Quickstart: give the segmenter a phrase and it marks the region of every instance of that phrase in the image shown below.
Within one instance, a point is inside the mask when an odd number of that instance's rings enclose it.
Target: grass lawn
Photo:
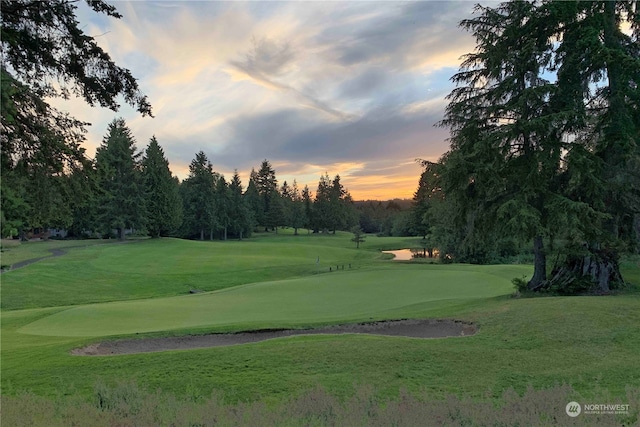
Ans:
[[[528,385],[540,388],[568,382],[580,395],[598,400],[608,396],[625,396],[625,387],[640,385],[640,366],[635,362],[640,351],[640,294],[628,293],[605,297],[553,297],[512,299],[510,279],[531,273],[531,266],[412,265],[384,260],[376,250],[408,247],[403,239],[388,240],[366,239],[371,250],[351,248],[348,234],[335,236],[285,236],[261,236],[245,242],[190,242],[170,239],[71,250],[66,256],[51,259],[2,275],[2,393],[11,395],[26,389],[45,396],[64,395],[90,396],[96,381],[133,380],[149,391],[158,389],[189,397],[208,397],[215,389],[231,401],[263,399],[273,403],[320,385],[339,396],[349,395],[359,383],[373,386],[382,396],[397,396],[398,389],[425,390],[441,398],[451,393],[476,398],[501,395],[509,386],[522,393]],[[474,337],[427,340],[409,338],[354,335],[297,336],[232,347],[101,357],[70,356],[69,350],[110,336],[143,333],[156,336],[275,327],[306,326],[373,319],[423,318],[453,318],[477,323],[480,329]],[[195,288],[219,290],[203,294],[174,296],[185,292],[185,281]],[[326,272],[330,264],[353,262],[353,271]],[[626,277],[638,277],[638,266],[632,262],[624,265]],[[87,300],[111,302],[90,305]]]
[[[208,293],[174,297],[85,305],[65,310],[21,328],[19,332],[40,335],[67,336],[99,336],[141,333],[188,328],[232,326],[237,329],[309,325],[327,322],[343,322],[385,318],[384,314],[390,310],[402,311],[403,307],[440,301],[459,301],[503,295],[511,292],[511,283],[503,275],[495,274],[492,266],[447,266],[420,267],[404,266],[392,268],[376,268],[354,271],[341,271],[302,278],[245,285]],[[514,275],[529,273],[529,266],[514,266],[510,270]],[[505,269],[498,267],[500,274]]]
[[[101,244],[115,243],[113,240],[60,240],[32,241],[22,242],[18,240],[2,239],[0,243],[1,253],[1,264],[9,266],[22,261],[50,256],[52,250],[60,249],[65,250],[71,248],[90,246]]]
[[[186,294],[192,289],[211,291],[244,284],[298,277],[327,272],[339,265],[357,269],[369,266],[385,257],[374,243],[383,241],[383,245],[407,245],[406,239],[389,239],[373,238],[367,249],[356,250],[348,240],[349,233],[325,236],[307,235],[295,236],[282,233],[277,236],[273,234],[243,241],[190,241],[175,239],[146,240],[128,244],[104,244],[72,249],[65,256],[45,259],[30,266],[3,274],[1,308],[6,309],[18,309],[79,304]],[[30,249],[35,243],[26,243],[25,247]]]

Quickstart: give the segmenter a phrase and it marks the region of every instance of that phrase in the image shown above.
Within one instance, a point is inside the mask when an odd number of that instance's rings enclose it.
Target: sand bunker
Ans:
[[[90,356],[115,355],[204,348],[235,345],[258,342],[270,339],[300,335],[331,334],[368,334],[388,336],[397,336],[417,338],[436,338],[470,336],[477,332],[477,327],[473,324],[452,320],[412,319],[408,320],[382,321],[366,323],[338,325],[314,329],[263,330],[232,333],[223,333],[193,336],[132,339],[107,341],[72,350],[72,355]]]

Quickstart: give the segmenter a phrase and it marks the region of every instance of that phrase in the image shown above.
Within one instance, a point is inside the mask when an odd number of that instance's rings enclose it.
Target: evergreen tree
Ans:
[[[430,225],[427,218],[434,190],[436,185],[437,177],[434,173],[430,162],[424,162],[425,168],[420,177],[418,188],[414,194],[411,219],[411,227],[414,233],[425,239],[430,229]]]
[[[291,226],[292,220],[292,213],[294,201],[293,198],[292,189],[286,181],[284,181],[279,191],[280,197],[281,211],[281,215],[280,224],[284,226]]]
[[[234,234],[242,241],[243,236],[250,236],[253,227],[252,225],[251,214],[247,206],[245,197],[243,195],[243,190],[240,177],[236,170],[229,185],[229,210],[231,214],[230,221],[230,231]]]
[[[310,233],[312,226],[312,222],[314,214],[313,209],[313,203],[310,191],[306,184],[301,194],[302,198],[302,203],[304,207],[304,222],[303,226],[308,229],[308,233]]]
[[[314,200],[313,208],[312,227],[315,233],[322,231],[328,231],[332,224],[331,217],[332,212],[331,207],[331,182],[327,173],[326,173],[320,177],[320,178]]]
[[[298,235],[298,229],[306,226],[307,222],[306,214],[305,209],[305,201],[303,196],[300,192],[296,180],[294,179],[291,189],[290,221],[290,225],[294,228],[294,235]],[[308,187],[306,190],[308,191]]]
[[[540,289],[560,282],[571,283],[571,278],[547,280],[545,239],[552,242],[555,238],[578,238],[587,243],[589,255],[568,270],[580,277],[587,271],[600,290],[608,291],[608,283],[620,276],[614,259],[604,256],[600,248],[605,229],[620,230],[618,225],[607,227],[603,220],[607,213],[615,224],[623,218],[624,206],[633,212],[637,194],[632,167],[638,157],[637,144],[633,143],[638,127],[632,118],[637,105],[638,63],[637,28],[634,37],[624,36],[618,27],[625,17],[637,25],[638,12],[630,2],[546,2],[539,4],[512,0],[495,8],[477,7],[480,16],[461,22],[462,26],[473,32],[477,42],[477,51],[466,56],[459,73],[452,78],[459,85],[449,96],[450,101],[443,124],[451,129],[451,150],[443,158],[444,169],[439,179],[446,194],[446,204],[456,208],[449,209],[459,227],[465,229],[464,240],[468,246],[479,247],[504,232],[532,241],[535,257],[534,274],[528,284],[529,289]]]
[[[183,182],[181,186],[181,190],[184,207],[183,210],[184,214],[183,225],[184,234],[189,237],[198,236],[200,240],[204,240],[205,233],[208,229],[210,240],[215,228],[215,195],[214,191],[217,178],[212,166],[204,152],[200,151],[192,161],[189,167],[189,176]]]
[[[143,186],[144,190],[147,216],[147,230],[152,237],[165,236],[176,230],[182,221],[182,202],[176,182],[173,177],[169,168],[169,163],[154,135],[150,141],[145,153],[142,163]]]
[[[265,226],[265,231],[268,231],[269,227],[274,228],[281,222],[282,207],[279,198],[277,181],[275,171],[269,162],[266,159],[262,162],[261,167],[255,175],[255,182],[262,205],[262,213],[259,217],[259,224]]]
[[[252,169],[248,186],[246,191],[244,194],[244,201],[249,213],[249,217],[251,221],[251,231],[258,225],[265,223],[263,207],[256,183],[256,172]]]
[[[117,66],[96,42],[94,38],[85,34],[80,27],[75,15],[77,7],[74,3],[62,0],[46,2],[31,0],[2,0],[1,7],[0,27],[2,35],[2,68],[6,69],[7,64],[25,84],[39,97],[66,97],[71,94],[82,96],[89,105],[99,105],[116,111],[119,107],[117,99],[121,94],[126,101],[144,115],[151,115],[151,107],[146,98],[140,91],[136,80],[128,70]],[[115,7],[100,0],[87,1],[88,6],[95,12],[117,19],[121,18]]]
[[[336,175],[330,187],[329,200],[329,207],[330,205],[329,213],[331,228],[334,235],[337,229],[343,228],[346,221],[344,205],[342,203],[346,193],[340,181],[340,176]]]
[[[2,230],[28,227],[53,225],[68,226],[73,217],[69,201],[73,196],[65,185],[72,170],[83,170],[86,157],[80,145],[84,138],[86,124],[51,107],[44,99],[53,97],[66,97],[72,94],[80,96],[90,105],[99,105],[116,110],[120,107],[115,100],[122,94],[126,102],[135,107],[144,115],[151,115],[151,107],[146,98],[140,91],[136,80],[129,71],[117,66],[91,36],[84,34],[75,16],[76,8],[75,2],[57,1],[1,0],[0,26],[2,53],[0,68],[0,130],[0,182],[2,198]],[[113,6],[98,0],[86,2],[93,11],[115,18],[121,17]]]
[[[84,130],[81,123],[53,109],[28,86],[20,82],[8,73],[3,66],[0,70],[2,87],[0,93],[2,99],[1,104],[0,142],[2,146],[0,152],[0,192],[2,196],[2,220],[9,223],[1,225],[3,229],[24,228],[39,228],[52,226],[65,227],[70,224],[72,216],[69,202],[68,175],[73,169],[82,169],[87,160],[80,144],[84,138]]]
[[[528,285],[534,289],[546,280],[546,254],[543,240],[553,225],[555,205],[564,202],[563,198],[556,193],[560,158],[563,147],[550,126],[553,112],[548,110],[548,103],[554,87],[544,76],[549,46],[549,38],[537,31],[536,7],[530,2],[508,2],[494,9],[477,6],[480,16],[461,22],[463,27],[473,32],[477,42],[477,52],[466,55],[460,72],[452,78],[459,85],[449,96],[450,101],[443,124],[451,128],[452,151],[447,155],[447,168],[443,176],[446,195],[455,197],[463,208],[458,223],[466,225],[469,245],[476,246],[501,230],[533,241],[535,259],[533,276]]]
[[[72,212],[72,221],[68,229],[69,236],[77,237],[90,236],[95,236],[95,233],[103,228],[99,215],[101,194],[99,177],[94,162],[87,162],[82,169],[76,169],[69,175],[70,200]]]
[[[540,8],[547,14],[548,32],[562,41],[557,50],[558,96],[552,100],[567,119],[562,122],[564,134],[575,140],[576,148],[567,155],[565,179],[568,197],[586,203],[599,214],[593,221],[579,220],[580,225],[587,225],[577,236],[573,236],[574,245],[554,268],[553,277],[546,285],[550,287],[563,287],[565,283],[581,283],[584,289],[594,283],[598,291],[605,292],[622,282],[618,264],[618,249],[633,243],[637,236],[633,231],[634,219],[640,216],[640,122],[638,114],[640,103],[638,87],[640,83],[640,10],[635,1],[592,1],[567,5],[549,1]],[[632,34],[625,34],[620,27],[625,20],[631,26]]]
[[[216,223],[218,227],[222,232],[222,239],[226,241],[228,236],[228,231],[232,221],[233,212],[231,209],[231,196],[229,187],[223,175],[217,179],[215,190],[215,201]]]
[[[334,235],[337,229],[345,230],[354,225],[357,221],[357,214],[353,206],[353,201],[348,191],[343,186],[340,181],[340,176],[336,175],[333,180],[329,191],[329,216],[330,226]]]
[[[125,236],[125,228],[139,228],[145,226],[146,211],[141,172],[139,159],[141,154],[136,152],[135,141],[123,118],[118,118],[109,124],[107,133],[96,153],[96,166],[101,194],[100,198],[99,217],[105,231],[109,232],[113,229],[117,230],[118,238],[122,240]]]
[[[267,211],[265,216],[266,220],[265,226],[273,230],[278,234],[278,228],[286,226],[285,204],[285,200],[278,189],[277,189],[270,195],[269,210]]]
[[[353,226],[351,230],[354,236],[351,240],[351,241],[356,243],[356,249],[359,249],[360,243],[366,242],[365,241],[365,236],[362,230],[359,226]]]

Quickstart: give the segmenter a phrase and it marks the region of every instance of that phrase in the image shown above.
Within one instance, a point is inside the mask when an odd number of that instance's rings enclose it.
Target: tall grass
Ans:
[[[570,401],[587,403],[569,386],[563,385],[537,390],[530,387],[521,395],[510,389],[506,390],[498,400],[472,400],[451,395],[443,399],[434,399],[425,392],[413,393],[402,390],[396,398],[379,400],[373,387],[359,386],[352,395],[344,399],[338,398],[319,386],[271,407],[262,401],[226,403],[223,395],[214,394],[207,398],[196,396],[178,400],[174,395],[157,391],[152,393],[144,392],[134,382],[122,382],[113,386],[97,383],[91,401],[61,396],[52,400],[26,393],[13,397],[1,396],[3,425],[19,426],[123,426],[253,426],[427,426],[455,425],[460,426],[602,426],[638,425],[640,405],[640,389],[629,389],[625,398],[597,403],[629,405],[629,412],[621,414],[582,414],[575,418],[569,417],[564,410]]]

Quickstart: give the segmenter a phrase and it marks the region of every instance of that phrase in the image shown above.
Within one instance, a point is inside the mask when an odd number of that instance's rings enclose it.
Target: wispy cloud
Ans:
[[[459,56],[474,49],[472,38],[457,28],[457,22],[470,14],[473,2],[176,2],[154,2],[118,2],[116,6],[125,18],[113,21],[80,7],[80,19],[119,65],[130,69],[153,104],[155,119],[143,118],[126,105],[118,114],[102,109],[89,109],[80,101],[68,101],[65,108],[80,119],[93,121],[86,144],[90,153],[100,143],[108,122],[116,116],[125,116],[141,150],[155,133],[170,161],[173,172],[185,178],[188,164],[198,150],[206,151],[219,172],[230,173],[237,168],[243,177],[264,158],[272,160],[281,181],[295,179],[314,188],[321,173],[340,174],[356,198],[395,193],[410,197],[419,177],[419,166],[411,162],[416,158],[438,158],[446,149],[447,130],[432,126],[441,119],[445,105],[444,96],[453,88],[448,79],[457,70]]]
[[[356,116],[339,111],[331,107],[325,102],[307,93],[301,91],[288,84],[278,81],[279,77],[285,74],[285,70],[296,57],[289,43],[278,44],[270,39],[263,39],[259,40],[253,39],[252,49],[246,53],[244,59],[230,61],[231,65],[243,72],[256,83],[264,85],[268,88],[287,92],[293,95],[301,105],[324,112],[341,120],[352,120]]]

